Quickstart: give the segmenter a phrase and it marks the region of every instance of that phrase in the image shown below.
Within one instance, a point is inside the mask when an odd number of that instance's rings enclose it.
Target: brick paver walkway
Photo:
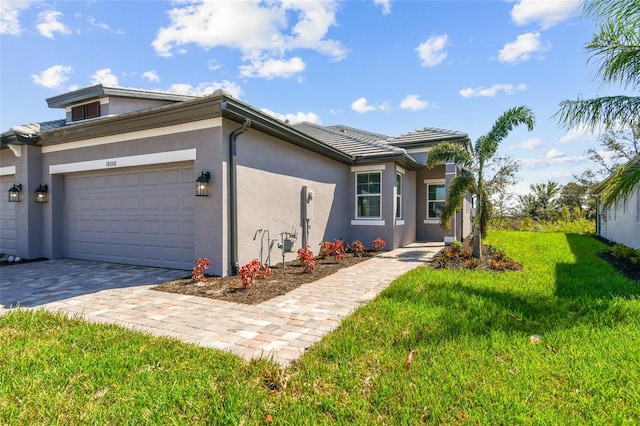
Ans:
[[[91,322],[113,323],[159,336],[171,336],[187,342],[228,351],[244,358],[266,357],[285,365],[301,356],[307,348],[338,326],[342,318],[348,315],[361,305],[374,298],[397,277],[431,259],[444,245],[435,243],[415,243],[406,247],[387,252],[312,283],[304,285],[288,293],[257,305],[245,305],[206,298],[149,290],[154,284],[184,276],[186,271],[180,271],[69,260],[55,260],[0,268],[0,315],[16,304],[29,308],[41,308],[81,316]],[[150,283],[136,286],[132,281]]]

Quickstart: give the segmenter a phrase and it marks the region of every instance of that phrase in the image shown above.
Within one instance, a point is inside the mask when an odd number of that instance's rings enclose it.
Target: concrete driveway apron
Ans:
[[[361,305],[374,298],[398,276],[427,262],[444,246],[440,243],[416,243],[382,254],[312,283],[304,285],[288,293],[257,305],[247,305],[194,296],[174,294],[151,290],[154,285],[190,275],[188,271],[64,259],[0,267],[0,315],[17,306],[24,308],[43,308],[51,311],[81,316],[87,321],[116,324],[155,335],[173,337],[186,342],[228,351],[246,359],[265,357],[285,365],[300,357],[307,348],[338,326],[342,318],[348,315]]]

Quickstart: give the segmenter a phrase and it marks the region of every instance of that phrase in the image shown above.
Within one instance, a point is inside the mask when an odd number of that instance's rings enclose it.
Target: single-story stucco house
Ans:
[[[1,134],[0,165],[0,187],[5,195],[0,198],[0,252],[27,258],[70,258],[191,270],[195,258],[210,257],[210,273],[223,276],[237,273],[238,267],[264,255],[270,246],[272,263],[282,258],[278,244],[295,235],[295,248],[307,245],[317,254],[320,242],[341,239],[348,243],[359,239],[368,247],[380,236],[391,249],[417,241],[451,241],[464,238],[471,232],[471,198],[454,218],[450,233],[439,226],[439,216],[450,181],[461,171],[456,164],[443,164],[430,170],[424,166],[430,147],[444,141],[458,143],[472,150],[466,133],[429,127],[393,137],[344,126],[324,126],[308,123],[290,125],[220,91],[208,96],[198,97],[135,89],[95,85],[46,99],[49,107],[65,109],[65,119],[15,127]],[[286,259],[297,256],[292,251]]]
[[[628,197],[612,206],[607,208],[600,201],[601,196],[606,184],[612,179],[613,174],[599,184],[595,186],[592,192],[596,199],[596,234],[610,241],[628,246],[636,249],[640,249],[640,186],[637,186]],[[634,164],[640,168],[640,156],[636,156],[628,164]]]

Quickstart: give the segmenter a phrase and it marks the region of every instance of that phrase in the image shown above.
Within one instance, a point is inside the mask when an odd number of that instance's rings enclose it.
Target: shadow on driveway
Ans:
[[[190,271],[89,261],[68,259],[58,259],[46,261],[4,266],[0,270],[0,310],[18,306],[30,307],[78,296],[84,294],[95,293],[103,290],[157,284],[167,281],[186,277],[190,275]]]

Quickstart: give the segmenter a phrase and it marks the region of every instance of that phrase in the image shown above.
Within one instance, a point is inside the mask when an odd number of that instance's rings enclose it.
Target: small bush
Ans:
[[[254,260],[247,264],[241,267],[239,272],[242,280],[243,285],[245,288],[249,287],[259,278],[263,278],[269,275],[272,272],[267,264],[261,264],[258,259],[254,259]]]
[[[320,251],[320,257],[324,258],[327,256],[331,256],[338,260],[344,259],[345,255],[345,246],[342,240],[338,239],[333,242],[325,241],[320,243],[321,248]]]
[[[378,237],[372,242],[373,250],[375,251],[379,251],[383,249],[386,245],[386,243],[382,238]]]
[[[351,245],[351,249],[355,257],[361,257],[366,251],[366,249],[360,240],[355,240]]]
[[[626,259],[630,260],[637,256],[640,256],[640,251],[634,249],[630,247],[620,244],[616,244],[610,248],[611,254],[617,258],[622,259]]]
[[[205,275],[204,276],[204,272],[210,265],[210,258],[199,258],[193,261],[194,265],[192,273],[192,282],[206,282],[208,281]]]
[[[304,267],[304,272],[307,273],[311,272],[315,269],[319,262],[315,258],[313,252],[309,249],[309,245],[307,247],[299,249],[297,253],[298,253],[298,259]]]

